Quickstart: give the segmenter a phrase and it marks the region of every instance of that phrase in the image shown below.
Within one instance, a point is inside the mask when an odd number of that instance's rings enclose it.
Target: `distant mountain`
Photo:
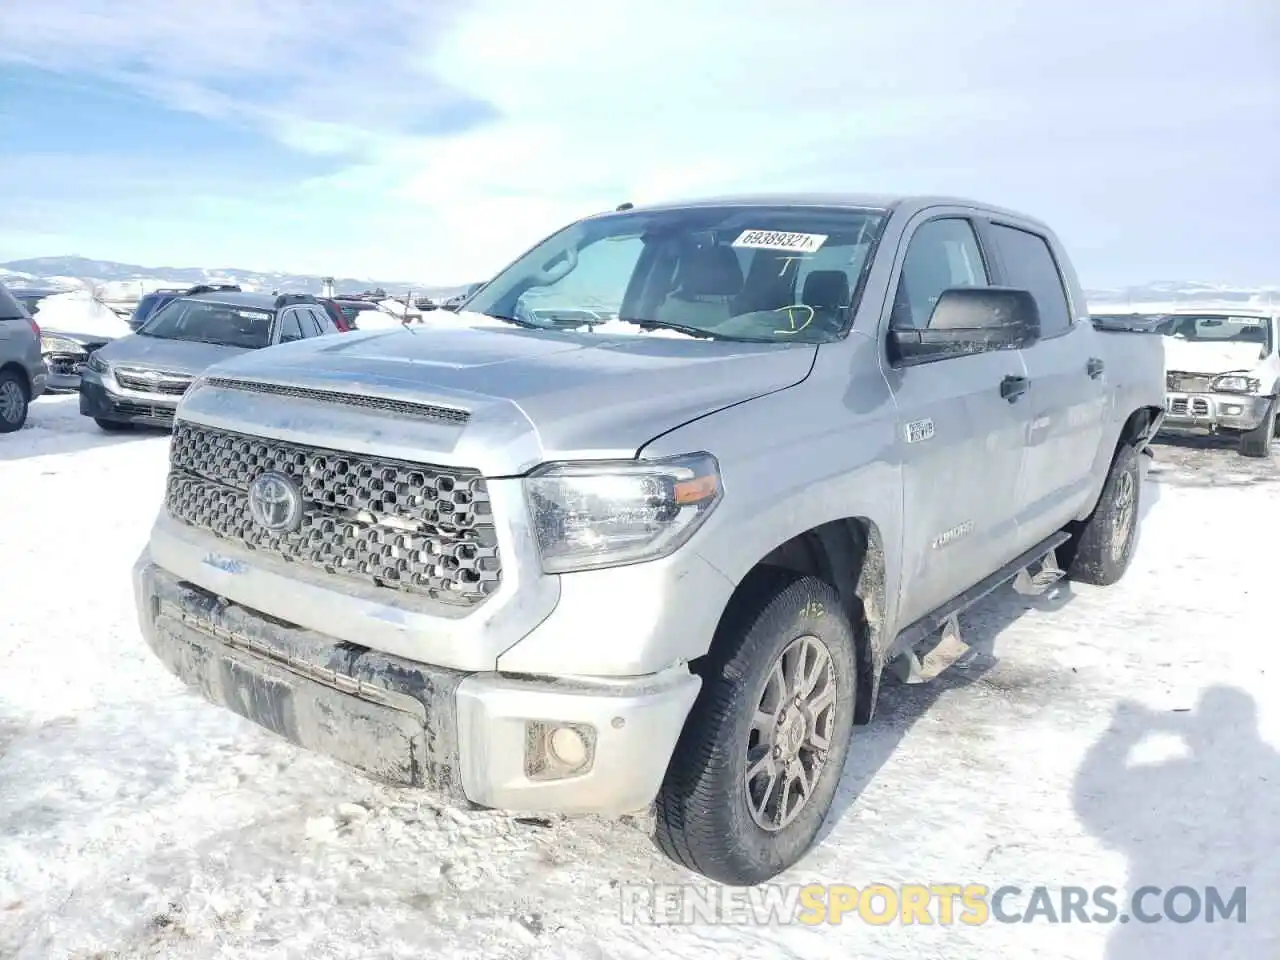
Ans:
[[[1280,286],[1242,287],[1191,281],[1157,281],[1139,285],[1110,289],[1085,291],[1090,305],[1114,307],[1153,305],[1170,306],[1176,305],[1192,307],[1209,304],[1270,305],[1280,306]]]
[[[136,299],[146,290],[167,286],[182,287],[205,283],[233,283],[256,290],[320,294],[323,289],[321,276],[257,271],[239,268],[153,267],[91,259],[78,256],[28,258],[0,263],[0,280],[13,287],[44,287],[71,289],[90,286],[103,288],[102,295],[108,299]],[[345,277],[335,277],[335,289],[339,294],[381,289],[392,295],[402,296],[411,292],[416,297],[444,298],[464,290],[466,285],[434,286],[418,282],[399,280],[395,281]]]

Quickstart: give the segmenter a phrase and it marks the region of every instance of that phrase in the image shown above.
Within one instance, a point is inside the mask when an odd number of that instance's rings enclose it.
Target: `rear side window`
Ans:
[[[1010,286],[1031,291],[1037,303],[1041,317],[1043,335],[1047,337],[1063,333],[1071,327],[1071,310],[1061,275],[1049,245],[1043,237],[1025,230],[993,223],[991,231],[1004,272],[1006,283]]]
[[[298,312],[300,323],[302,327],[304,337],[312,338],[321,335],[321,327],[311,308],[299,308]]]
[[[339,332],[331,316],[326,308],[322,306],[310,308],[311,312],[319,330],[320,335],[325,335]]]
[[[21,319],[28,319],[28,314],[24,307],[14,298],[4,286],[0,283],[0,320]]]

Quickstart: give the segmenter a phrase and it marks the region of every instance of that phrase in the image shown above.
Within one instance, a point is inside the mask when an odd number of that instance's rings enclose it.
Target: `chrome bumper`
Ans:
[[[1164,428],[1187,430],[1215,430],[1220,429],[1251,430],[1257,427],[1265,417],[1270,398],[1239,394],[1217,393],[1191,393],[1171,392],[1166,395]]]

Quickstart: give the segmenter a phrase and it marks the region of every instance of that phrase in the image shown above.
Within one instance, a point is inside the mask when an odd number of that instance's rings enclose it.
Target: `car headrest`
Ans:
[[[806,277],[802,295],[803,302],[813,308],[837,309],[847,307],[850,299],[850,286],[847,274],[840,270],[821,270],[812,272]]]
[[[718,245],[707,245],[686,249],[681,256],[677,277],[679,293],[683,296],[734,296],[741,292],[744,282],[742,270],[737,256],[731,247]]]

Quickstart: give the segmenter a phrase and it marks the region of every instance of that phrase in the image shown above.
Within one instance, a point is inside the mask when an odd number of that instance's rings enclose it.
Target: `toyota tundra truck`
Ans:
[[[957,613],[1005,582],[1032,593],[1063,577],[1105,586],[1123,577],[1136,545],[1145,449],[1165,413],[1160,337],[1095,329],[1070,260],[1050,228],[1025,216],[966,199],[784,195],[625,208],[575,221],[522,254],[445,320],[414,329],[374,331],[271,347],[209,368],[177,407],[165,500],[133,575],[143,637],[167,668],[205,697],[288,739],[395,785],[426,788],[459,804],[526,812],[648,816],[658,847],[687,868],[724,883],[755,885],[795,863],[816,839],[860,725],[871,722],[886,667],[909,682],[936,674],[938,648],[959,640]]]

